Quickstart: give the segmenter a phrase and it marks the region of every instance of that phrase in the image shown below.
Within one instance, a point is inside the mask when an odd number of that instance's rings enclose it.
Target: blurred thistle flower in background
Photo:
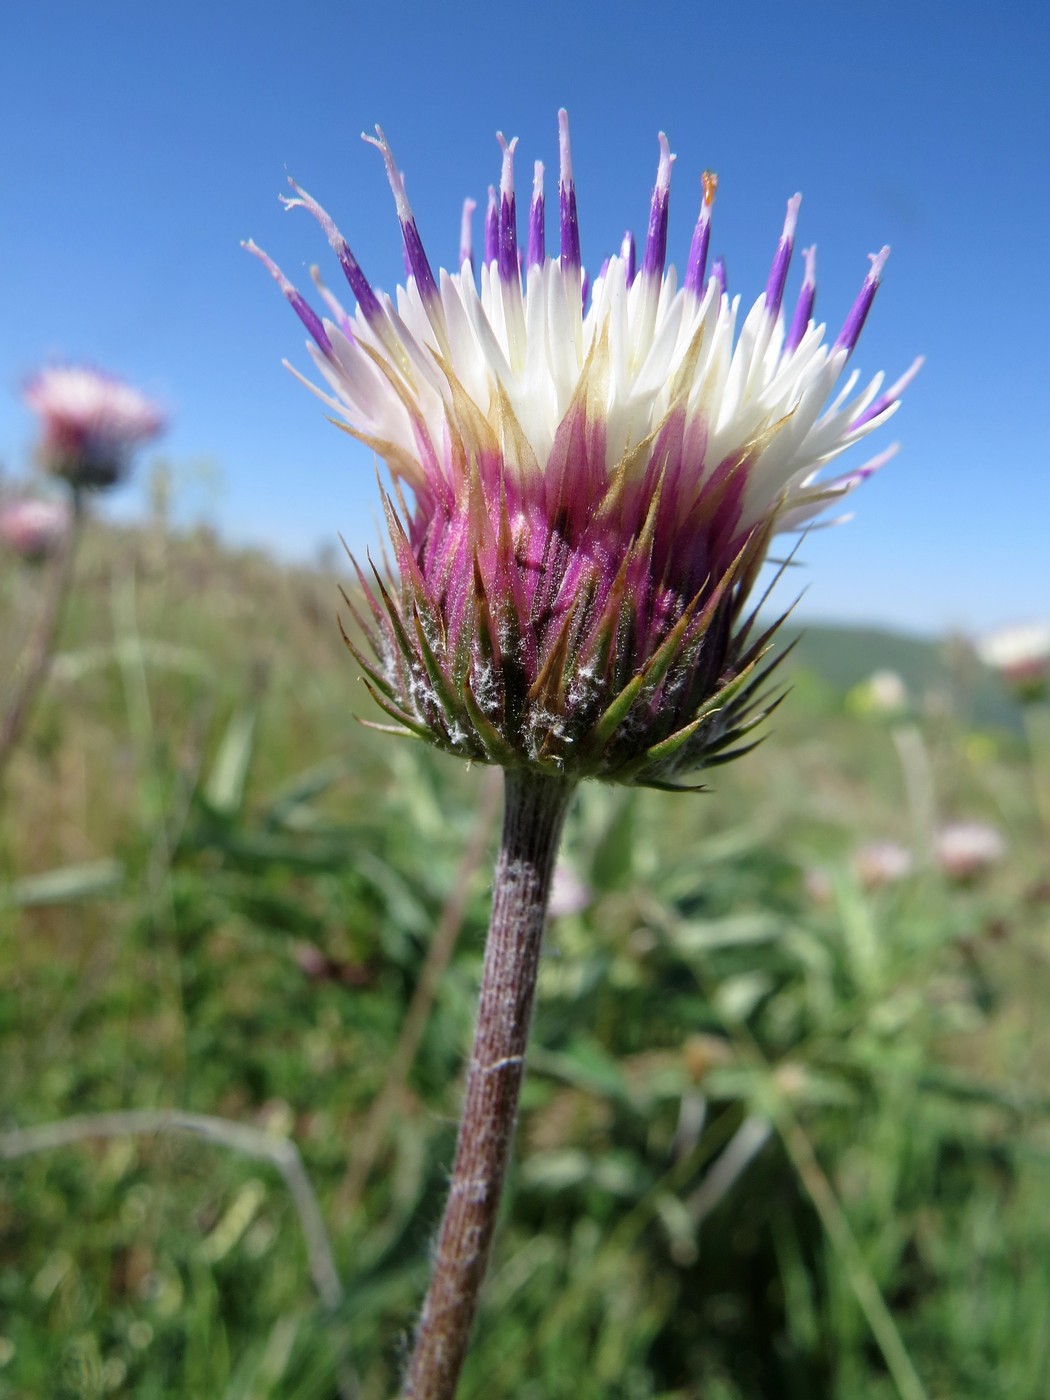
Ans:
[[[846,698],[847,707],[851,712],[861,715],[876,715],[887,718],[898,718],[908,713],[911,707],[911,698],[907,685],[897,671],[883,669],[877,671],[849,691]]]
[[[899,842],[888,840],[872,840],[859,845],[849,858],[849,871],[855,881],[866,891],[870,893],[897,885],[915,873],[918,865],[913,851]],[[825,866],[811,865],[803,868],[803,885],[808,898],[818,907],[826,909],[834,906],[836,895],[836,880],[831,870]]]
[[[913,874],[916,867],[916,860],[912,851],[898,842],[887,840],[867,842],[858,848],[852,858],[851,867],[856,877],[863,887],[870,891],[896,884]]]
[[[946,824],[938,829],[934,838],[934,857],[937,865],[945,876],[960,883],[966,883],[976,879],[1005,858],[1008,848],[1006,840],[997,828],[986,823],[975,821],[961,821]]]
[[[35,452],[44,471],[67,481],[73,488],[93,490],[109,488],[123,479],[129,469],[132,450],[160,433],[166,421],[164,413],[141,392],[113,376],[87,366],[57,365],[40,370],[25,386],[23,394],[26,404],[40,416],[42,433]]]
[[[330,216],[297,185],[285,206],[308,209],[327,234],[358,305],[351,315],[313,272],[328,315],[321,318],[262,251],[246,244],[266,264],[312,336],[308,351],[329,392],[308,385],[389,466],[395,485],[385,507],[400,582],[394,598],[381,578],[361,579],[373,618],[364,628],[378,664],[355,652],[378,704],[401,725],[466,758],[558,775],[667,786],[690,769],[727,760],[772,705],[760,663],[769,641],[743,609],[776,532],[798,529],[848,494],[893,454],[894,448],[829,481],[818,476],[827,463],[887,422],[920,361],[888,389],[879,373],[860,391],[855,370],[837,390],[877,291],[889,249],[873,257],[858,296],[833,340],[814,319],[815,249],[806,249],[803,282],[790,318],[782,310],[801,196],[790,199],[767,284],[740,327],[740,299],[727,293],[724,264],[707,262],[716,177],[704,173],[701,205],[681,286],[666,251],[672,156],[663,133],[646,239],[639,262],[630,233],[591,282],[583,271],[567,117],[560,122],[559,257],[547,256],[542,163],[536,163],[525,245],[518,246],[513,142],[504,141],[500,192],[490,191],[478,288],[470,230],[473,201],[465,204],[458,272],[432,272],[387,138],[376,128],[401,226],[408,279],[393,299],[374,290]]]
[[[33,498],[26,498],[8,502],[0,507],[0,544],[27,562],[40,562],[51,557],[60,550],[69,534],[71,523],[71,512],[67,503]]]
[[[984,664],[998,672],[1001,678],[1021,703],[1044,700],[1050,692],[1050,625],[1038,622],[1001,628],[977,640],[975,647],[978,657]]]
[[[137,390],[114,377],[86,366],[56,365],[42,369],[25,384],[22,398],[41,420],[35,456],[43,470],[65,482],[70,495],[66,526],[60,537],[46,530],[37,537],[56,558],[33,630],[27,642],[10,697],[0,716],[0,782],[23,732],[50,666],[65,604],[73,580],[76,555],[85,516],[85,492],[112,487],[126,475],[134,448],[159,433],[166,421],[160,409]],[[21,538],[28,542],[32,537],[23,518]],[[56,509],[38,501],[37,526],[41,525],[40,509]],[[20,537],[17,518],[11,525],[12,539]]]

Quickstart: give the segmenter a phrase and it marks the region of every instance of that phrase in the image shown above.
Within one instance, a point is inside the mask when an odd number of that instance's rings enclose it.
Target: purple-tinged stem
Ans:
[[[562,825],[574,788],[570,782],[524,770],[506,770],[502,844],[497,867],[475,1033],[448,1200],[436,1248],[433,1272],[417,1330],[415,1346],[403,1394],[404,1400],[454,1400],[495,1228],[512,1143],[548,901]]]
[[[80,538],[84,515],[82,491],[74,487],[72,519],[62,553],[53,565],[46,594],[25,654],[15,691],[0,722],[0,786],[11,757],[24,730],[48,673],[58,632],[73,576],[75,559]]]

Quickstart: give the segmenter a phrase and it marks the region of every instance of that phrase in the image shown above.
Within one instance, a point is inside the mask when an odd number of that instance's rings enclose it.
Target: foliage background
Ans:
[[[802,640],[790,695],[758,752],[713,774],[710,793],[691,797],[585,788],[567,830],[567,865],[590,897],[550,928],[509,1199],[462,1395],[520,1400],[757,1400],[761,1397],[1043,1397],[1050,1366],[1046,993],[1050,895],[1029,754],[1020,719],[964,650],[813,630]],[[76,1114],[175,1106],[293,1137],[319,1196],[346,1297],[334,1310],[315,1297],[296,1213],[276,1171],[217,1146],[166,1134],[96,1140],[0,1164],[0,1396],[320,1400],[338,1395],[342,1360],[352,1358],[368,1400],[393,1394],[441,1207],[479,968],[498,815],[493,776],[359,726],[369,707],[335,631],[331,574],[282,569],[262,554],[225,552],[206,531],[175,537],[159,522],[142,530],[92,530],[48,688],[12,770],[0,820],[0,1126],[7,1132]],[[928,841],[931,813],[992,821],[1009,839],[1008,858],[969,885],[952,884],[931,865],[898,884],[866,889],[851,858],[871,838]],[[395,1047],[442,908],[463,897],[463,928],[358,1201],[346,1188],[347,1159],[361,1167],[369,1109],[389,1080]],[[907,674],[917,708],[896,722],[865,715],[843,693],[885,657]],[[40,575],[7,563],[0,577],[5,673],[34,614]],[[899,754],[922,760],[906,783]]]

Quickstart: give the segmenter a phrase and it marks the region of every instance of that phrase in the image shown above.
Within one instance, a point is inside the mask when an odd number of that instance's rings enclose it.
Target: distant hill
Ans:
[[[845,693],[880,669],[897,672],[915,697],[922,698],[944,693],[964,700],[967,720],[980,727],[1019,728],[1019,712],[996,678],[977,661],[962,638],[923,639],[873,627],[852,627],[817,622],[802,624],[786,623],[780,635],[789,643],[798,639],[795,652],[786,664],[807,669],[835,691]]]

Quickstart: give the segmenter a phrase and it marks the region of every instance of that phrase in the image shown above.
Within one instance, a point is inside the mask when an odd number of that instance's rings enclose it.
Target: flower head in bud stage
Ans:
[[[81,489],[105,489],[115,484],[126,475],[133,449],[160,433],[166,420],[159,408],[136,389],[114,377],[89,367],[68,365],[44,368],[25,385],[24,400],[41,418],[41,436],[36,454],[45,470]]]
[[[887,420],[919,363],[887,390],[880,373],[858,392],[856,372],[838,386],[874,298],[889,250],[878,253],[836,338],[814,321],[815,251],[804,251],[805,273],[794,314],[781,314],[800,200],[791,198],[765,291],[741,322],[739,298],[727,293],[724,263],[707,266],[715,176],[704,174],[700,209],[682,283],[665,260],[672,156],[663,134],[646,240],[639,259],[630,233],[591,282],[583,270],[567,118],[561,113],[557,257],[546,246],[543,166],[537,162],[524,244],[518,240],[513,142],[503,140],[501,185],[490,193],[479,270],[469,236],[473,201],[465,206],[458,272],[431,271],[395,159],[380,128],[372,141],[384,160],[402,231],[407,280],[392,299],[374,289],[327,212],[297,185],[285,205],[309,211],[322,226],[357,303],[350,314],[313,271],[327,314],[322,318],[255,243],[245,245],[264,261],[310,333],[309,351],[325,389],[310,385],[352,435],[371,446],[392,472],[395,493],[385,503],[399,582],[361,578],[371,615],[365,630],[375,661],[355,651],[375,699],[399,724],[464,757],[574,776],[668,787],[691,769],[730,758],[772,704],[763,667],[770,634],[759,635],[744,606],[776,532],[803,525],[866,479],[894,450],[829,481],[817,478],[822,467]]]
[[[71,516],[68,505],[61,502],[27,498],[10,502],[0,507],[0,544],[20,558],[29,562],[40,562],[54,555],[61,547],[70,532]]]
[[[976,644],[977,655],[985,664],[996,671],[1021,702],[1040,700],[1050,694],[1050,626],[1044,623],[1029,623],[1002,628],[981,638]]]

